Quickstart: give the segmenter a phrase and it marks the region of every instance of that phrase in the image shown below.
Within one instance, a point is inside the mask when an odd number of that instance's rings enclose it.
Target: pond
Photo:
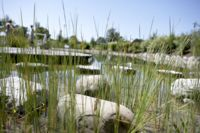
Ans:
[[[89,83],[90,86],[81,85],[81,87],[88,87],[86,90],[78,92],[87,95],[110,101],[124,105],[130,109],[135,114],[133,122],[134,126],[131,130],[160,131],[175,131],[180,129],[182,132],[182,127],[181,123],[184,123],[188,130],[189,129],[195,127],[195,131],[199,131],[199,126],[187,124],[190,122],[194,122],[199,121],[197,105],[185,104],[171,95],[171,84],[181,75],[162,74],[157,71],[162,68],[167,70],[174,69],[169,66],[160,66],[150,63],[146,63],[142,61],[126,57],[104,56],[98,55],[100,56],[94,56],[92,62],[83,69],[88,68],[92,71],[81,71],[77,64],[46,64],[42,65],[37,63],[36,65],[30,65],[28,61],[21,64],[12,63],[9,59],[4,57],[0,58],[3,62],[0,69],[1,73],[1,79],[8,77],[17,77],[31,82],[40,84],[43,89],[48,90],[49,96],[45,95],[49,100],[53,100],[55,101],[66,94],[77,93],[78,84],[79,80]],[[188,76],[189,70],[182,70],[186,79]],[[55,120],[50,120],[44,115],[45,122],[46,124],[50,121],[58,122]],[[47,114],[54,110],[53,107],[48,107]],[[195,114],[194,117],[188,116],[188,114]],[[91,91],[95,90],[95,93],[88,92],[87,89]],[[52,101],[48,102],[47,106],[53,103]],[[56,130],[59,130],[60,126],[56,126]],[[97,82],[93,80],[98,80],[98,85]],[[101,78],[97,77],[99,74]],[[95,67],[95,73],[93,70]],[[35,118],[35,115],[31,116]],[[72,126],[71,124],[66,126]]]

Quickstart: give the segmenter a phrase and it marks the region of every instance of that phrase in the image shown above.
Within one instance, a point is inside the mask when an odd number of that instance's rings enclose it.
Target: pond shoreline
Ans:
[[[115,52],[109,51],[91,50],[76,50],[74,51],[82,52],[95,55],[108,55],[117,56],[128,57],[135,58],[148,62],[155,63],[157,65],[167,65],[175,67],[191,69],[189,70],[198,69],[200,68],[200,56],[186,56],[174,55],[170,55],[162,53],[139,53],[137,54],[133,53]]]
[[[74,56],[82,56],[91,57],[91,55],[104,55],[117,56],[134,58],[145,61],[146,62],[154,63],[157,65],[168,65],[173,67],[190,69],[191,70],[200,68],[200,56],[186,56],[174,55],[170,55],[162,53],[146,53],[148,52],[142,53],[133,53],[117,52],[102,50],[94,50],[96,49],[89,50],[71,49],[54,48],[46,50],[47,51],[53,51],[49,53],[51,54],[55,53],[53,52],[54,50],[57,54],[58,55],[62,54],[62,56],[64,56],[69,53],[72,53],[76,55]],[[26,48],[28,51],[25,52],[27,52],[31,54],[37,54],[39,53],[32,53],[39,50],[40,51],[46,51],[39,48],[35,48],[38,50],[36,50],[33,48]],[[23,49],[22,50],[24,53],[24,48],[17,48],[18,53],[19,53],[19,49]],[[13,49],[13,47],[6,47],[6,49]],[[45,53],[43,52],[39,54],[41,54]],[[81,55],[79,55],[75,54],[77,53]]]

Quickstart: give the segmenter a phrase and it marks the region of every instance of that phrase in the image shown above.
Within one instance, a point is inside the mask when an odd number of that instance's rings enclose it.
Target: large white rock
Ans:
[[[1,93],[7,95],[5,96],[9,96],[9,101],[15,100],[16,107],[17,106],[21,104],[27,100],[27,91],[29,88],[31,93],[32,92],[42,90],[42,86],[40,84],[33,82],[25,80],[16,76],[12,77],[10,77],[2,79],[0,79],[0,91]]]
[[[188,57],[187,66],[189,69],[199,68],[200,62],[199,57],[198,57],[190,56],[192,57]]]
[[[99,87],[100,87],[101,83],[103,83],[104,80],[102,75],[88,75],[84,76],[86,75],[82,76],[81,75],[80,79],[77,80],[76,85],[76,93],[81,94],[85,94],[87,92],[93,92],[98,91]]]
[[[177,55],[169,55],[161,53],[152,54],[150,53],[141,53],[139,54],[135,54],[134,57],[137,58],[141,59],[148,62],[154,62],[156,64],[163,64],[172,66],[177,67],[193,69],[195,68],[199,68],[200,62],[200,57],[198,56],[199,57],[189,56],[191,57],[183,56],[184,57]]]
[[[196,90],[199,90],[200,92],[200,79],[186,79],[180,78],[182,79],[178,79],[173,82],[171,86],[171,90],[173,95],[188,95],[188,91],[189,92]]]
[[[95,128],[98,127],[101,133],[113,132],[114,128],[114,123],[116,119],[119,123],[119,127],[118,129],[120,133],[127,132],[129,127],[130,126],[133,119],[134,115],[129,109],[122,105],[117,105],[116,103],[91,97],[78,94],[76,94],[74,98],[69,95],[64,96],[59,99],[58,106],[58,116],[62,122],[67,116],[65,116],[70,109],[68,109],[72,106],[71,103],[73,103],[76,111],[74,112],[78,130],[82,132],[82,131],[89,132],[94,132]],[[96,120],[98,121],[98,125],[95,125],[95,118],[97,118]],[[74,102],[72,102],[73,98]]]

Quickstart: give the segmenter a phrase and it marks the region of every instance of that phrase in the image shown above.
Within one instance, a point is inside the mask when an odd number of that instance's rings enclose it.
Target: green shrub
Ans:
[[[69,40],[69,45],[70,43],[71,48],[77,48],[77,46],[79,42],[76,36],[74,35],[72,36],[71,36]]]
[[[196,104],[200,105],[200,88],[198,88],[196,89],[189,94],[189,98],[193,100]]]
[[[80,47],[82,49],[91,49],[91,48],[90,44],[89,44],[85,42],[81,42]]]
[[[150,44],[150,40],[145,40],[147,41],[143,41],[140,45],[141,51],[143,52],[147,52],[147,49]]]
[[[170,54],[174,52],[176,48],[176,46],[174,42],[175,38],[175,36],[173,35],[169,35],[171,36],[166,36],[155,38],[153,41],[152,39],[148,48],[147,48],[149,52],[155,53],[160,52],[167,53],[165,54]]]
[[[195,56],[200,56],[200,30],[196,31],[193,31],[192,36],[192,42],[191,40],[192,44],[191,43],[192,46],[192,54]]]
[[[178,37],[177,37],[175,41],[174,39],[174,42],[177,48],[176,49],[176,53],[180,55],[184,55],[189,53],[191,48],[191,37],[187,35],[182,35]]]
[[[108,45],[106,44],[97,44],[95,47],[95,49],[100,50],[108,50]]]
[[[128,49],[128,53],[129,52],[137,53],[146,52],[146,50],[147,50],[145,45],[147,44],[144,42],[148,42],[141,39],[135,39],[130,45]]]
[[[7,45],[11,47],[20,47],[24,48],[29,46],[28,43],[29,45],[28,39],[25,37],[21,35],[9,35],[7,38]]]
[[[41,46],[41,48],[49,49],[52,48],[64,48],[65,42],[64,44],[61,40],[61,43],[59,40],[55,40],[52,39],[48,40],[46,44]]]
[[[112,51],[118,51],[117,44],[108,44],[108,49]]]
[[[128,42],[122,41],[124,42],[119,42],[118,46],[120,47],[118,47],[119,51],[124,52],[128,52],[129,46],[130,48],[130,43]]]
[[[128,48],[128,52],[138,53],[142,52],[141,49],[140,44],[142,43],[135,42],[137,43],[132,43],[130,47]]]

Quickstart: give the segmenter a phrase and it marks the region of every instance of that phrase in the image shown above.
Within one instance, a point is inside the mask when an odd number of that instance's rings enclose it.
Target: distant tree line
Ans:
[[[200,55],[200,24],[196,22],[193,25],[193,30],[188,34],[175,35],[173,32],[170,32],[170,35],[158,36],[157,32],[153,33],[148,39],[144,40],[140,38],[137,38],[133,40],[127,40],[122,37],[119,31],[112,27],[107,30],[105,36],[100,36],[96,38],[91,38],[90,42],[83,40],[79,40],[77,36],[73,35],[69,37],[63,37],[61,29],[56,39],[52,39],[48,29],[40,25],[37,21],[34,25],[35,27],[35,33],[41,33],[36,35],[37,40],[43,38],[42,34],[45,34],[48,40],[44,48],[48,48],[57,47],[62,48],[66,48],[85,49],[92,49],[105,50],[125,52],[134,53],[148,52],[155,53],[160,52],[168,54],[176,54],[183,55],[187,54]],[[16,25],[13,20],[15,30],[12,37],[8,42],[14,46],[18,46],[20,43],[25,45],[28,41],[26,39],[28,35],[28,27]],[[0,20],[0,32],[5,31],[5,27],[6,21],[11,18],[7,17]]]

